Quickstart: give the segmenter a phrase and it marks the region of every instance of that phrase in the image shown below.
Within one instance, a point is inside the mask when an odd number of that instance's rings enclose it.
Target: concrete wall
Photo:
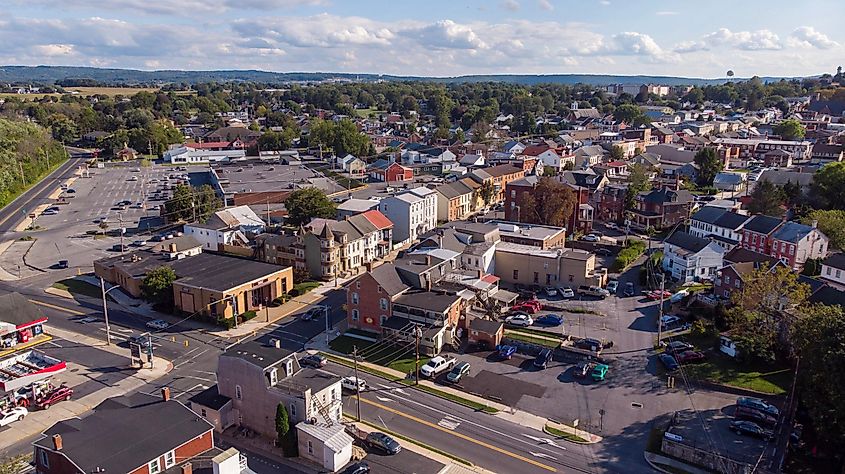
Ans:
[[[662,451],[666,454],[686,461],[697,465],[704,466],[714,471],[724,474],[748,474],[751,470],[751,466],[720,455],[693,447],[688,445],[663,438],[662,443]]]
[[[545,285],[575,287],[586,284],[597,284],[592,275],[595,265],[595,257],[592,255],[585,260],[565,257],[566,253],[561,257],[544,256],[527,253],[518,253],[496,250],[495,274],[501,278],[503,282],[511,284],[532,285],[547,286]],[[534,273],[538,275],[534,281]],[[516,276],[514,270],[518,271]]]

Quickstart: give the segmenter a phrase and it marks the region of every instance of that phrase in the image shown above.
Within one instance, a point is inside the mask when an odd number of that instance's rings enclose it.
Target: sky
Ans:
[[[433,76],[451,76],[469,74],[634,74],[718,78],[733,70],[737,77],[764,76],[802,76],[833,72],[845,58],[844,0],[698,0],[491,0],[485,1],[389,0],[1,0],[0,5],[0,65],[58,65],[181,70],[249,69],[283,72],[338,72]]]

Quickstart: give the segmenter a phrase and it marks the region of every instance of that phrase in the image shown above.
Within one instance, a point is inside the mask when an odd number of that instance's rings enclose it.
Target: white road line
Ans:
[[[62,346],[55,342],[51,340],[52,341],[48,341],[49,344],[55,347],[59,348],[63,347]]]

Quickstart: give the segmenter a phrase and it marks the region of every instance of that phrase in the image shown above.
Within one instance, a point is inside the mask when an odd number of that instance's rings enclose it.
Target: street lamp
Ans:
[[[119,287],[119,285],[115,285],[107,290],[105,287],[105,283],[104,279],[100,276],[101,289],[102,293],[103,311],[106,327],[107,341],[107,345],[111,345],[110,327],[107,306],[107,301],[106,297],[107,293]]]

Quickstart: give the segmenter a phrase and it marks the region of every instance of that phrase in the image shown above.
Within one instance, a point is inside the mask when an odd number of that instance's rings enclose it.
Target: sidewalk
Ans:
[[[443,392],[498,410],[492,415],[516,424],[533,428],[542,432],[546,426],[580,437],[586,440],[585,444],[599,443],[603,438],[597,435],[566,425],[561,424],[536,415],[447,386],[438,385],[431,381],[420,379],[419,384]],[[346,354],[339,353],[328,347],[323,338],[317,337],[306,344],[305,349],[325,352],[351,361]],[[378,365],[365,361],[359,361],[359,367],[363,366],[402,379],[406,378],[407,374],[390,368]]]
[[[104,341],[80,334],[49,326],[45,330],[55,336],[110,352],[120,355],[126,355],[126,367],[113,367],[118,370],[134,370],[133,374],[117,382],[111,386],[105,387],[81,398],[62,402],[52,406],[49,410],[30,411],[23,421],[10,424],[0,437],[0,453],[21,441],[40,434],[57,422],[79,416],[95,407],[108,398],[122,395],[135,390],[163,376],[172,370],[172,364],[168,361],[158,357],[154,358],[154,369],[130,369],[129,364],[128,351],[114,346],[107,346]]]

